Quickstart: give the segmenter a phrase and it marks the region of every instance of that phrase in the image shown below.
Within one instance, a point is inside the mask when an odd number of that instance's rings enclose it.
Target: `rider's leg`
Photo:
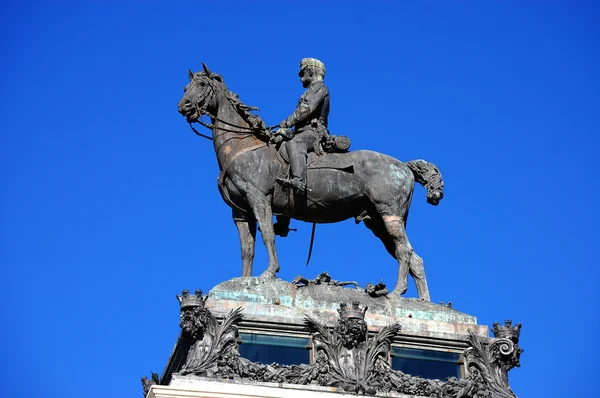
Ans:
[[[317,138],[316,134],[313,134],[312,131],[306,131],[295,136],[288,144],[287,148],[290,161],[290,167],[293,178],[290,182],[298,191],[306,191],[306,178],[307,174],[306,169],[307,154],[309,149],[312,149]]]
[[[290,141],[287,148],[290,162],[290,167],[292,178],[290,182],[292,185],[300,190],[305,191],[306,187],[306,168],[307,146],[305,142],[301,138],[300,134],[291,141]]]

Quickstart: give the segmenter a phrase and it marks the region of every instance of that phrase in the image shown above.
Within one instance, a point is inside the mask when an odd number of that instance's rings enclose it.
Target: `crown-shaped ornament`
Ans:
[[[497,322],[493,324],[492,332],[493,332],[495,338],[504,338],[509,339],[516,343],[519,340],[520,332],[522,325],[518,322],[514,327],[511,320],[506,320],[504,326],[502,326]]]
[[[364,320],[365,314],[369,306],[367,306],[360,308],[358,301],[353,301],[350,308],[346,303],[341,303],[338,311],[340,318],[345,319],[352,319],[350,318],[360,319]]]
[[[180,304],[181,309],[193,307],[200,307],[204,308],[206,300],[207,300],[208,296],[202,296],[202,290],[196,290],[192,296],[188,290],[183,290],[181,295],[176,296]]]

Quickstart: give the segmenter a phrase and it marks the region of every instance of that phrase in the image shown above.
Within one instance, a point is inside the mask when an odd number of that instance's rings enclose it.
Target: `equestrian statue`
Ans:
[[[258,115],[251,113],[255,108],[243,104],[237,95],[227,88],[222,76],[210,71],[204,63],[203,70],[195,73],[189,71],[189,81],[177,108],[190,125],[195,122],[212,129],[212,137],[207,137],[193,129],[197,134],[212,139],[219,166],[218,188],[224,200],[232,209],[232,215],[240,236],[242,259],[242,276],[252,276],[257,222],[268,254],[268,267],[259,277],[273,279],[280,268],[275,246],[275,235],[287,236],[290,218],[313,223],[332,223],[354,218],[357,223],[362,221],[382,242],[387,250],[398,262],[398,279],[390,296],[400,296],[407,291],[409,272],[415,281],[419,298],[430,301],[430,297],[422,259],[414,251],[406,234],[406,223],[415,181],[427,188],[427,202],[436,206],[443,197],[443,182],[441,174],[435,165],[422,159],[404,163],[388,155],[366,150],[349,151],[349,141],[346,137],[330,135],[328,130],[329,92],[324,83],[325,65],[314,57],[301,60],[299,76],[306,91],[302,95],[294,112],[277,126],[268,127]],[[204,122],[202,115],[207,115],[212,122]],[[277,215],[277,223],[273,224],[273,215]]]

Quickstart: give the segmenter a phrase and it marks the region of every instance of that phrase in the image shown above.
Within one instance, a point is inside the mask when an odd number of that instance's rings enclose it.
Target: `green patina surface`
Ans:
[[[393,163],[390,163],[389,166],[390,172],[392,176],[396,179],[396,184],[400,184],[404,181],[406,181],[409,176],[409,170],[406,166],[401,166],[401,167]],[[411,173],[410,173],[411,176],[413,174]]]
[[[448,322],[454,322],[472,324],[477,324],[476,317],[456,311],[455,313],[449,314],[441,312],[437,312],[396,308],[395,311],[395,315],[398,317],[410,317],[414,319],[422,319],[439,321]]]
[[[446,337],[454,335],[465,335],[468,328],[481,335],[487,335],[487,327],[478,325],[475,317],[445,306],[407,298],[372,298],[361,290],[325,285],[313,285],[299,288],[286,281],[278,280],[264,280],[257,278],[238,278],[222,283],[211,290],[207,304],[213,311],[224,314],[237,307],[244,307],[245,318],[249,320],[297,324],[301,324],[306,314],[332,325],[337,321],[339,303],[357,301],[363,306],[369,307],[365,318],[370,325],[376,328],[395,322],[400,322],[406,332],[413,334]]]
[[[261,294],[254,294],[236,291],[211,291],[211,294],[214,299],[221,300],[227,300],[239,302],[250,303],[275,304],[272,302],[279,298],[279,304],[285,306],[294,306],[294,299],[290,296],[282,296],[280,295],[276,298],[272,298],[270,299]]]
[[[278,300],[280,306],[285,307],[292,307],[301,310],[325,310],[336,311],[340,304],[336,302],[329,302],[317,301],[309,299],[299,300],[291,296],[279,295],[275,298],[271,298],[258,294],[248,294],[243,292],[221,291],[213,291],[211,297],[215,300],[222,300],[242,303],[275,304],[273,300]],[[420,310],[413,308],[400,308],[402,307],[391,308],[386,306],[386,309],[394,310],[393,316],[400,317],[447,322],[453,322],[471,324],[477,324],[476,317],[456,311],[450,313],[432,310]],[[380,311],[374,312],[375,309],[370,307],[372,313],[380,314]]]

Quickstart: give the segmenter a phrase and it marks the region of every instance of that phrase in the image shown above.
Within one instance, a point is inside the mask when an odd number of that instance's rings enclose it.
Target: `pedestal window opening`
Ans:
[[[430,379],[446,380],[446,378],[453,376],[459,378],[461,377],[460,354],[456,353],[448,352],[425,350],[393,347],[392,368],[414,376]]]
[[[240,338],[239,351],[241,356],[255,362],[267,364],[277,363],[283,365],[290,365],[309,364],[310,360],[309,339],[296,337],[244,333],[240,333]]]

